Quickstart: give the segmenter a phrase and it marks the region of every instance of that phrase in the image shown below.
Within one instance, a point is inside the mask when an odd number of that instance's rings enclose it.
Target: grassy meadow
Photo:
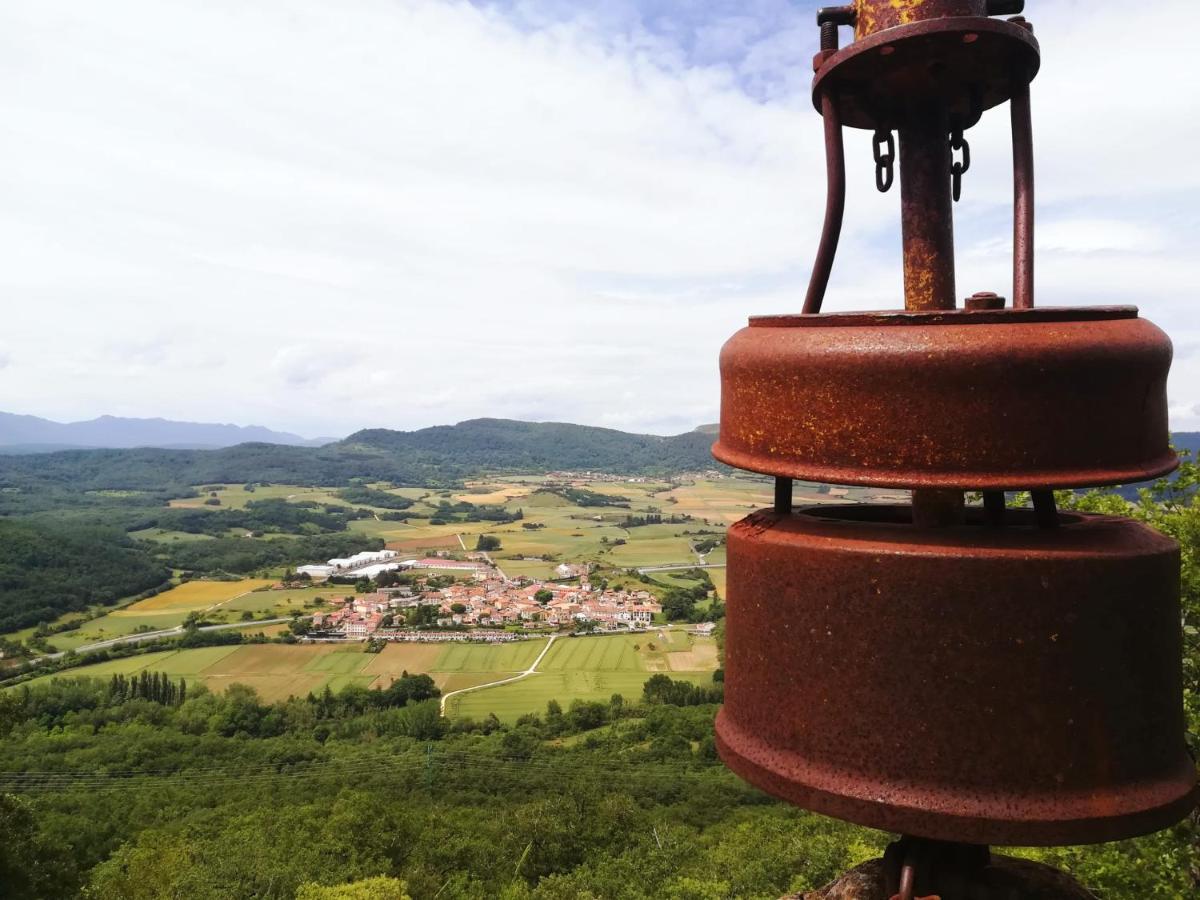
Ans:
[[[309,611],[319,606],[317,600],[352,595],[351,586],[281,590],[261,590],[275,582],[269,579],[252,579],[228,581],[189,581],[154,596],[110,611],[99,617],[85,622],[77,629],[52,635],[49,644],[60,650],[72,650],[89,644],[146,631],[163,630],[178,627],[191,612],[200,612],[209,623],[231,623],[241,621],[246,612],[259,619],[287,616],[296,610]]]
[[[220,691],[237,682],[253,687],[264,700],[277,700],[352,684],[381,688],[404,672],[429,674],[445,693],[506,678],[527,670],[547,644],[544,638],[506,644],[389,644],[378,654],[364,652],[364,644],[250,644],[154,652],[67,670],[35,681],[86,676],[105,678],[118,673],[160,672]],[[717,665],[717,649],[713,639],[693,636],[679,629],[662,629],[645,633],[558,638],[543,659],[537,672],[517,682],[450,698],[447,704],[447,715],[480,717],[492,712],[507,722],[524,713],[542,711],[550,698],[567,706],[575,698],[606,700],[615,692],[632,699],[640,697],[645,680],[656,672],[708,684]],[[248,624],[247,631],[263,630]]]

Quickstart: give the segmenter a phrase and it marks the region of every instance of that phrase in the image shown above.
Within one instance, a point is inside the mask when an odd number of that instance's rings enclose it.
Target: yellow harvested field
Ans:
[[[399,676],[406,671],[412,674],[427,672],[434,668],[437,660],[447,645],[440,643],[390,643],[378,654],[374,655],[373,659],[362,669],[362,674],[385,676]]]
[[[386,549],[393,550],[400,552],[427,549],[447,549],[460,550],[462,546],[456,534],[443,535],[387,542]]]
[[[273,581],[265,579],[245,579],[237,581],[190,581],[112,613],[113,616],[143,615],[147,613],[160,612],[204,610],[264,586],[272,585]]]
[[[692,646],[690,650],[682,651],[673,651],[666,654],[669,666],[672,671],[683,672],[690,672],[711,670],[717,668],[718,658],[717,647],[714,641],[696,642]]]
[[[669,661],[663,657],[678,655],[674,653],[667,654],[659,653],[643,653],[640,657],[641,662],[646,672],[663,672],[671,670],[679,671],[682,669],[676,669],[670,665]]]
[[[472,503],[478,505],[497,505],[526,496],[533,491],[533,487],[526,485],[482,485],[478,487],[495,488],[487,492],[458,494],[453,497],[456,501]],[[469,483],[467,487],[474,487]]]
[[[731,478],[718,481],[701,481],[677,487],[665,496],[675,501],[664,507],[664,511],[686,514],[715,523],[731,523],[739,520],[753,510],[771,505],[773,501],[770,485],[746,479]]]

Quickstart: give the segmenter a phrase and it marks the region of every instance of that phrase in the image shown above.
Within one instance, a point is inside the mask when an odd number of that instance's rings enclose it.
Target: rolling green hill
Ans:
[[[199,483],[278,482],[339,486],[360,478],[414,485],[451,483],[484,471],[540,471],[570,469],[643,474],[710,468],[712,435],[696,431],[668,437],[624,433],[616,430],[561,423],[534,423],[495,419],[476,419],[449,426],[440,426],[409,432],[374,429],[357,432],[344,440],[317,448],[250,443],[217,450],[111,449],[0,456],[0,512],[22,511],[22,494],[67,491],[138,491],[175,493]]]

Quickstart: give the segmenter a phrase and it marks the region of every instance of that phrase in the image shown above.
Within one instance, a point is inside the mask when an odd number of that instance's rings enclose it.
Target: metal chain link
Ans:
[[[881,192],[887,192],[892,185],[894,177],[895,145],[891,130],[880,129],[875,131],[873,139],[873,155],[876,166],[876,187]]]
[[[956,120],[952,127],[949,140],[952,160],[951,169],[953,201],[958,202],[961,195],[962,175],[969,170],[971,161],[969,144],[963,135],[962,129]],[[953,160],[954,152],[960,152],[962,157],[958,160]]]

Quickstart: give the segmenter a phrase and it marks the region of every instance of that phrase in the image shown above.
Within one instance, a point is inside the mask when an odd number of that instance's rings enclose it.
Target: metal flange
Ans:
[[[837,51],[823,56],[814,78],[812,96],[817,111],[822,110],[822,96],[828,93],[835,99],[842,125],[873,130],[905,128],[912,118],[933,105],[961,121],[964,128],[973,125],[984,111],[1009,100],[1021,84],[1028,84],[1040,68],[1040,49],[1031,31],[1023,24],[979,17],[956,17],[941,19],[927,19],[874,32]]]
[[[993,490],[1056,489],[1146,481],[1175,469],[1178,459],[1169,445],[1165,383],[1173,349],[1165,334],[1131,307],[1043,308],[1034,309],[910,311],[757,317],[728,341],[721,352],[721,424],[713,456],[732,466],[771,475],[827,483],[895,487]]]

